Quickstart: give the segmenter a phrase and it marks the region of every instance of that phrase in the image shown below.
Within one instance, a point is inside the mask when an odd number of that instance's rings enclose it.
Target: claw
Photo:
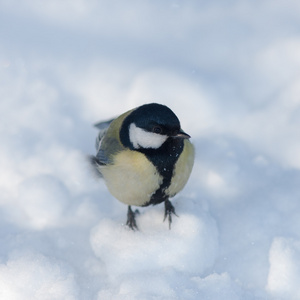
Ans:
[[[165,202],[165,207],[164,222],[168,216],[169,228],[170,230],[171,228],[172,218],[172,214],[173,214],[178,217],[179,216],[175,213],[175,209],[174,207],[168,199],[166,199]]]
[[[131,229],[134,230],[132,231],[138,230],[137,223],[136,225],[135,215],[140,213],[139,212],[138,210],[135,210],[135,212],[132,211],[131,206],[128,206],[127,219],[126,225]]]

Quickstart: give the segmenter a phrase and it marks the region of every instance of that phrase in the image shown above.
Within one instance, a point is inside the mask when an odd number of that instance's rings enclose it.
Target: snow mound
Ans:
[[[218,244],[218,232],[215,222],[210,215],[203,213],[197,216],[188,213],[180,214],[179,218],[174,217],[171,230],[168,229],[168,224],[162,222],[162,215],[160,211],[154,209],[150,209],[136,219],[140,227],[140,231],[134,232],[119,224],[107,219],[102,220],[92,231],[91,236],[91,244],[96,256],[105,261],[108,274],[112,279],[127,274],[149,272],[160,272],[163,270],[173,269],[179,272],[184,272],[201,274],[212,265],[217,254]]]

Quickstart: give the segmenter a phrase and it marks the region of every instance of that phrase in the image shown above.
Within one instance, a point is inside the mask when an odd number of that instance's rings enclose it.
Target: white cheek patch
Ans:
[[[156,133],[148,132],[138,127],[133,123],[132,123],[129,128],[129,138],[135,149],[142,148],[147,148],[158,149],[165,142],[168,137],[169,136],[157,134]]]

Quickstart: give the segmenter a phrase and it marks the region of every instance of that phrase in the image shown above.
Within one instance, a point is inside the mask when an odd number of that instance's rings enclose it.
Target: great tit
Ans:
[[[130,206],[145,206],[154,205],[164,202],[165,206],[164,221],[168,216],[169,228],[171,228],[172,214],[176,215],[175,210],[169,199],[181,191],[187,182],[193,167],[194,159],[194,148],[189,140],[190,136],[182,130],[178,118],[167,106],[155,103],[140,106],[127,112],[112,120],[99,123],[95,125],[100,131],[96,141],[97,156],[90,156],[90,162],[99,175],[103,177],[111,194],[120,201],[128,205],[127,224],[133,230],[138,229],[135,218],[137,211],[133,211]]]

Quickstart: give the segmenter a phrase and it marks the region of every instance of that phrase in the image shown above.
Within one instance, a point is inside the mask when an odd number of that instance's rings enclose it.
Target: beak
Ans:
[[[175,138],[184,139],[188,139],[192,137],[183,131],[181,130],[180,129],[179,133],[172,137]]]

